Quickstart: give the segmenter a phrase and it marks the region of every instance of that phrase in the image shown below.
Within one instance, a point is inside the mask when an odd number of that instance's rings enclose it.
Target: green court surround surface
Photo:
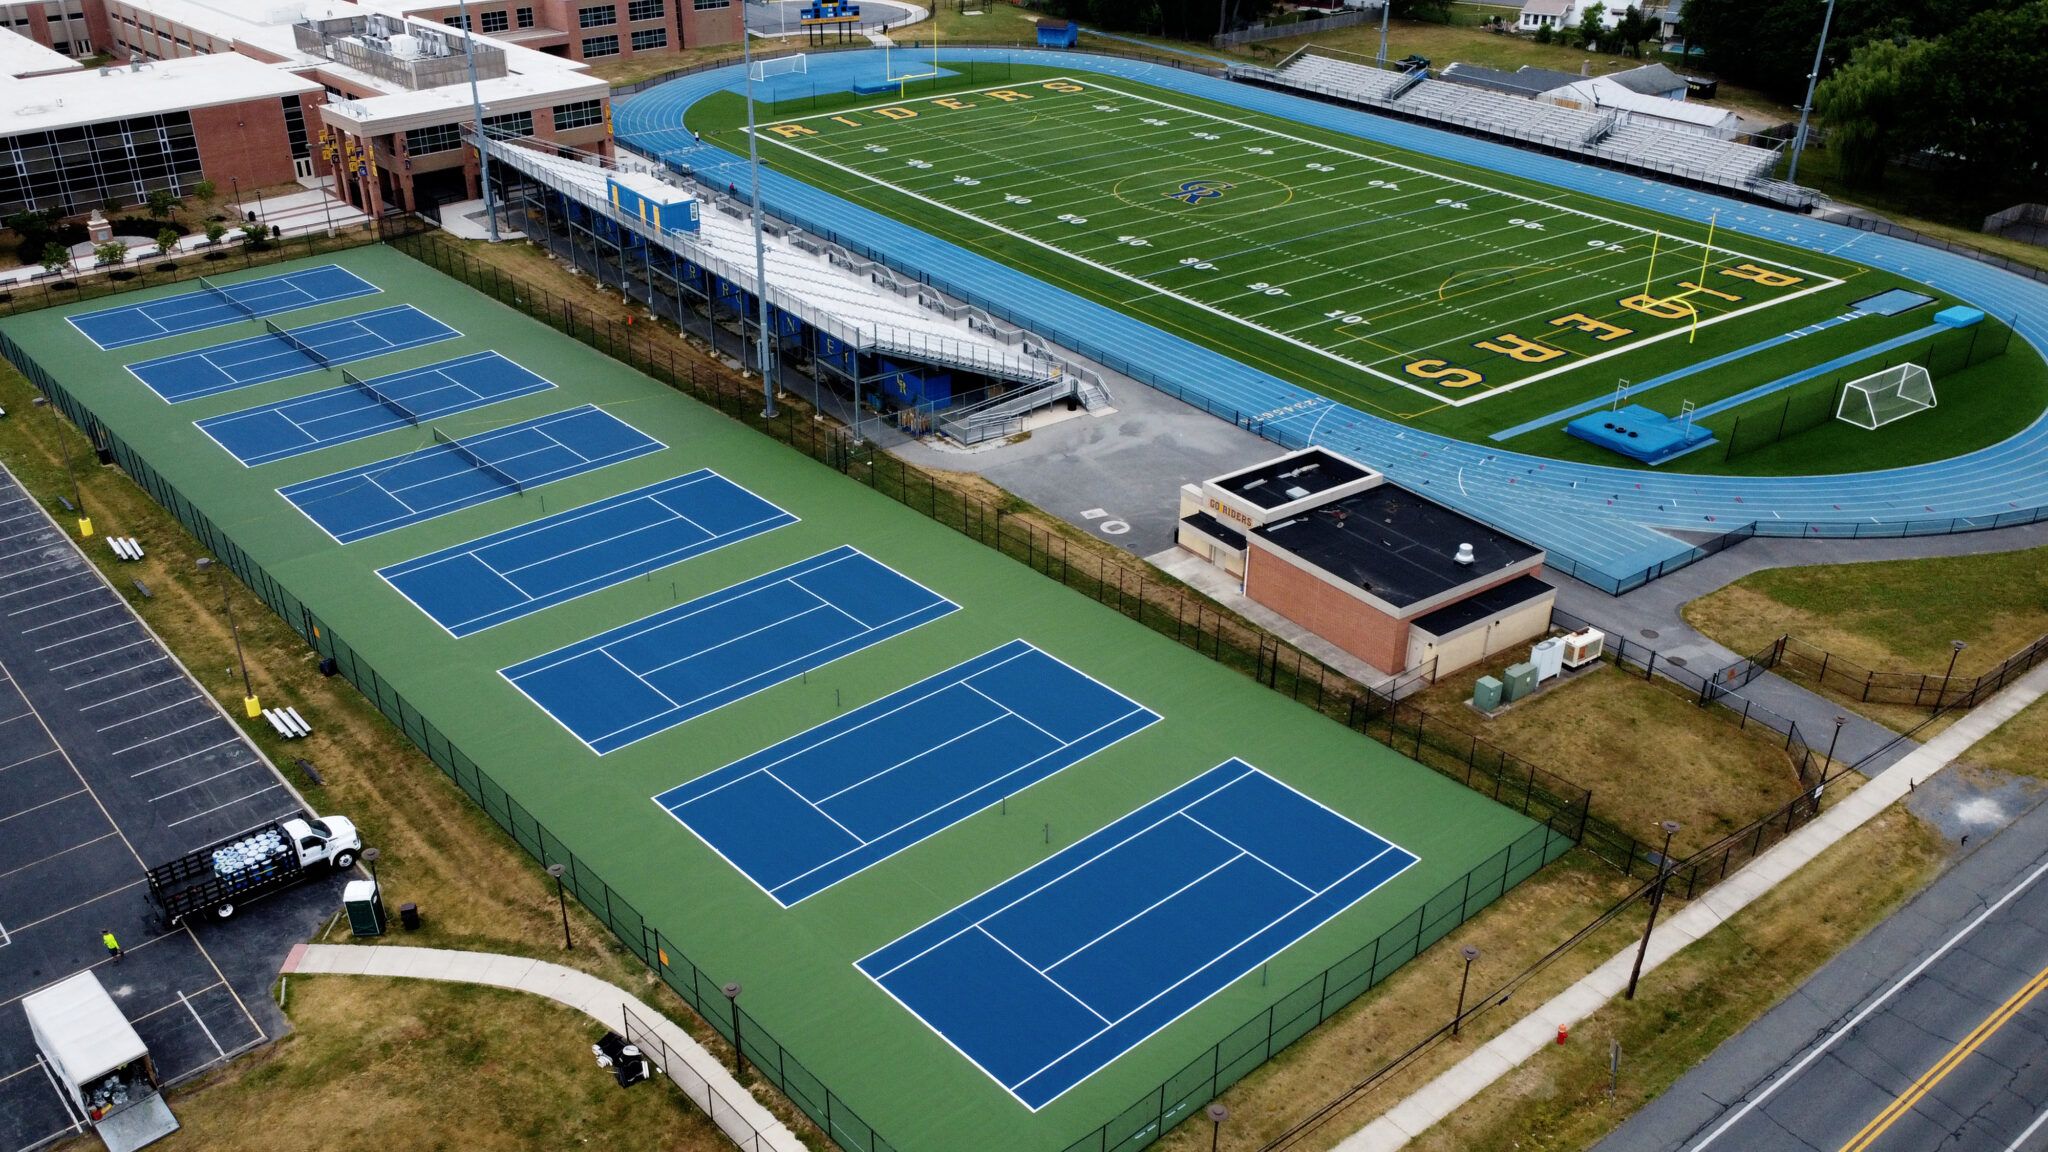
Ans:
[[[193,420],[334,385],[333,374],[314,373],[169,408],[120,369],[123,361],[218,342],[220,329],[106,354],[95,351],[54,310],[6,319],[0,326],[308,608],[713,979],[744,981],[747,1011],[900,1152],[994,1148],[1055,1151],[1092,1132],[1279,997],[1414,913],[1420,903],[1534,826],[1528,820],[507,308],[385,247],[324,256],[387,290],[380,303],[412,302],[465,334],[460,340],[371,361],[362,371],[381,375],[490,347],[561,386],[437,422],[457,437],[584,403],[596,404],[667,445],[665,450],[341,548],[272,490],[426,444],[426,429],[405,428],[255,468],[244,468],[194,427]],[[1243,978],[1034,1116],[857,972],[858,958],[1234,755],[1419,854],[1421,862],[1275,959],[1265,974]],[[1011,798],[1006,813],[985,810],[785,911],[653,804],[651,796],[1015,638],[1023,638],[1163,715],[1163,722]],[[599,759],[505,683],[497,669],[839,545],[852,544],[957,602],[962,611]],[[706,466],[802,518],[800,522],[461,640],[451,638],[376,577],[374,569]],[[347,301],[295,317],[305,324],[355,311]]]
[[[1787,266],[1841,281],[1829,289],[1798,295],[1654,343],[1632,343],[1678,326],[1619,307],[1617,297],[1643,292],[1656,243],[1652,297],[1668,298],[1699,278],[1706,226],[1117,78],[1073,77],[1084,93],[1046,91],[1066,79],[1057,70],[1018,65],[910,84],[906,98],[836,95],[781,102],[762,116],[762,161],[869,208],[1361,410],[1478,443],[1499,431],[1697,362],[1842,316],[1857,301],[1897,287],[1926,292],[1936,302],[1897,316],[1870,316],[1818,332],[1633,398],[1672,416],[1685,400],[1703,406],[1925,326],[1956,299],[1847,259],[1726,232],[1714,234],[1707,286],[1729,289],[1719,270],[1741,254],[1772,270]],[[2027,427],[2048,405],[2048,363],[2020,340],[1994,371],[1958,375],[1934,412],[1874,433],[1812,435],[1725,462],[1717,445],[1670,466],[1691,472],[1844,473],[1942,459],[2003,440]],[[1445,405],[1609,349],[1611,344],[1546,323],[1575,310],[1634,330],[1626,351],[1456,406]],[[1565,435],[1562,422],[1501,443],[1504,449],[1628,467],[1633,462]],[[737,94],[717,93],[686,116],[712,142],[744,154],[744,108]],[[1380,191],[1341,182],[1392,179],[1405,194],[1434,180],[1464,211],[1408,194],[1392,222],[1366,220]],[[1486,384],[1453,390],[1408,377],[1401,365],[1426,356],[1485,370]],[[1472,345],[1508,332],[1567,349],[1568,357],[1531,367]],[[1182,180],[1221,179],[1237,185],[1222,197],[1187,207],[1165,197]],[[1598,235],[1630,249],[1581,267],[1583,238]],[[1768,397],[1702,422],[1717,432],[1776,403]],[[1543,217],[1556,227],[1532,248],[1508,220]],[[1435,394],[1427,395],[1324,355],[1334,349]],[[1762,299],[1752,291],[1740,306],[1692,292],[1703,319]],[[1216,258],[1209,273],[1172,268],[1176,257]],[[985,93],[998,88],[1031,95],[1031,101],[993,102]],[[1294,295],[1268,302],[1251,285],[1276,285]],[[817,135],[783,140],[771,129],[792,124]],[[912,109],[917,117],[887,121],[878,108]],[[1293,340],[1238,322],[1255,316]],[[1375,347],[1363,340],[1390,326],[1400,330]],[[970,111],[933,104],[942,97],[975,106]],[[1354,315],[1371,322],[1324,332]],[[1357,215],[1355,229],[1331,202]],[[1328,161],[1335,177],[1307,168]]]

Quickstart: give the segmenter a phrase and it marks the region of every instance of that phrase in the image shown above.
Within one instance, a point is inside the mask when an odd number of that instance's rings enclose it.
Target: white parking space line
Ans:
[[[65,691],[74,691],[80,688],[98,681],[115,677],[137,669],[150,666],[167,661],[169,657],[165,655],[160,655],[151,659],[75,683],[66,687]]]
[[[6,816],[0,816],[0,823],[4,823],[55,804],[67,799],[86,793],[87,789],[82,787]]]
[[[172,676],[91,704],[81,706],[79,710],[83,712],[92,710],[165,685],[179,683],[184,677]]]
[[[154,803],[213,781],[232,775],[251,765],[248,764],[238,764],[228,769],[156,796],[149,798],[149,803]]]
[[[216,713],[196,722],[147,739],[135,744],[115,750],[111,755],[121,755],[188,731],[203,727],[221,718]]]
[[[50,671],[56,671],[83,663],[87,663],[113,653],[140,646],[150,645],[152,641],[146,638],[141,640],[122,645],[51,666]]]
[[[136,779],[144,775],[150,774],[225,746],[239,742],[239,736],[232,736],[227,739],[130,774],[130,779]]]
[[[34,868],[59,858],[67,854],[117,836],[118,832],[110,831],[92,839],[78,843],[49,854],[41,858],[0,873],[0,879]]]
[[[228,808],[260,795],[283,788],[283,783],[276,783],[222,804],[207,810],[179,820],[170,822],[167,827],[175,827]]]

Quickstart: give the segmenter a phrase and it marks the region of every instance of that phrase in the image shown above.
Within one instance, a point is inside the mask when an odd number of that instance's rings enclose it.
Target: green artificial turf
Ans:
[[[408,301],[465,335],[459,339],[351,365],[364,379],[493,349],[560,386],[436,422],[448,435],[463,436],[591,402],[665,444],[664,450],[341,547],[276,494],[279,486],[398,455],[430,444],[428,431],[410,427],[247,469],[193,426],[195,420],[337,385],[338,375],[322,371],[169,406],[122,369],[126,363],[249,337],[256,327],[244,322],[112,352],[97,351],[55,310],[7,318],[0,330],[160,474],[157,498],[187,501],[239,548],[378,675],[714,981],[742,980],[746,1008],[804,1067],[900,1152],[998,1148],[1053,1152],[1092,1134],[1285,994],[1415,914],[1419,905],[1532,829],[1531,821],[1451,781],[381,245],[326,257],[381,287],[382,295],[294,312],[279,322],[290,327]],[[1420,855],[1420,863],[1035,1114],[1026,1110],[855,969],[858,958],[1232,756],[1238,756]],[[1019,637],[1160,713],[1163,721],[785,911],[653,803],[653,795]],[[957,602],[963,610],[600,758],[518,693],[497,669],[847,543]],[[707,466],[801,518],[790,525],[457,641],[376,576],[376,568]],[[131,299],[199,291],[188,285],[136,293]]]
[[[1793,339],[1642,393],[1634,401],[1674,416],[1927,327],[1948,296],[1895,316],[1869,315],[1810,332],[1849,313],[1856,302],[1912,282],[1853,263],[1126,81],[1017,65],[973,64],[953,76],[907,84],[902,98],[823,96],[771,104],[760,129],[764,163],[1276,376],[1377,415],[1473,441],[1638,383],[1799,331]],[[1844,427],[1777,451],[1749,450],[1764,411],[1784,403],[1782,393],[1703,420],[1724,442],[1667,467],[1700,472],[1843,472],[1944,458],[2009,437],[2048,408],[2048,364],[2016,340],[1987,387],[1972,379],[1947,380],[1940,411],[1872,433]],[[692,108],[687,120],[713,142],[745,151],[741,98],[720,92]],[[1561,421],[1499,443],[1516,451],[1626,465],[1627,459],[1565,436]],[[1728,432],[1739,417],[1753,416],[1739,453],[1726,452]]]

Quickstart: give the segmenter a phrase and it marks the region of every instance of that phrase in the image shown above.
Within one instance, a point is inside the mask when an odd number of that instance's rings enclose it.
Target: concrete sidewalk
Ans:
[[[628,1009],[668,1046],[670,1060],[686,1065],[663,1070],[741,1148],[753,1152],[807,1152],[802,1142],[733,1078],[729,1070],[672,1021],[625,990],[590,975],[549,962],[499,954],[400,946],[303,944],[294,948],[282,968],[284,974],[326,974],[416,978],[490,985],[543,996],[575,1009],[616,1031],[623,1031],[622,1009]]]
[[[2048,691],[2048,665],[2034,670],[1869,781],[1864,786],[1659,925],[1643,965],[1646,974],[1741,911],[1822,852],[1895,802]],[[1390,1152],[1403,1146],[1553,1042],[1559,1028],[1578,1024],[1624,991],[1636,949],[1631,945],[1339,1144],[1339,1152]]]

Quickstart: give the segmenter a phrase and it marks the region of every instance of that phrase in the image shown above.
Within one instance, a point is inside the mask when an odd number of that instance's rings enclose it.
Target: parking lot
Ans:
[[[334,905],[332,881],[296,888],[225,925],[169,930],[148,897],[147,868],[236,831],[300,809],[298,798],[217,705],[11,476],[0,471],[0,1150],[24,1149],[76,1130],[77,1122],[39,1061],[18,1001],[25,995],[83,969],[93,968],[148,1045],[163,1080],[186,1077],[276,1035],[282,1021],[265,990],[285,949]],[[103,931],[114,932],[127,954],[114,961],[100,943]]]

